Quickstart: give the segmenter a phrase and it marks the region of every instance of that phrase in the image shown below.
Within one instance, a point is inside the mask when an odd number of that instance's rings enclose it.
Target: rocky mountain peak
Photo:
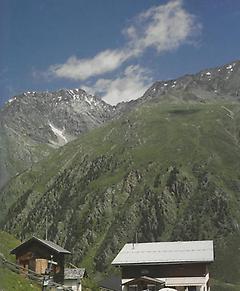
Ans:
[[[113,107],[106,103],[99,98],[95,96],[89,94],[85,91],[81,89],[60,89],[60,90],[49,92],[48,91],[42,92],[29,91],[13,97],[6,102],[5,107],[12,107],[17,104],[23,104],[31,106],[35,103],[41,104],[47,102],[49,106],[56,106],[63,103],[71,105],[72,104],[81,103],[83,104],[84,102],[90,106],[103,106],[110,109]]]
[[[10,177],[22,171],[48,155],[53,149],[62,146],[76,138],[77,136],[101,125],[112,118],[115,113],[115,108],[98,98],[87,93],[81,89],[74,89],[72,90],[63,89],[53,92],[25,92],[10,99],[0,110],[0,187],[6,183]]]
[[[240,61],[235,61],[225,65],[215,68],[203,70],[196,74],[192,75],[186,75],[177,79],[155,82],[145,93],[141,99],[141,102],[156,100],[169,101],[198,101],[202,102],[220,100],[239,101],[240,91]]]
[[[48,143],[57,146],[61,145],[73,139],[78,135],[90,129],[98,126],[107,120],[111,118],[114,110],[112,106],[98,98],[85,92],[84,90],[80,89],[69,90],[65,89],[63,89],[53,92],[26,92],[20,95],[14,97],[7,102],[1,111],[1,120],[2,124],[13,129],[19,133],[30,135],[32,139],[38,142]],[[64,139],[63,137],[63,133],[65,133]]]

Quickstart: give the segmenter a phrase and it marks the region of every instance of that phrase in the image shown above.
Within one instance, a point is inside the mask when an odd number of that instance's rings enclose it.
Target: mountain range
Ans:
[[[81,264],[96,274],[110,270],[110,262],[124,243],[135,240],[136,235],[139,242],[169,240],[215,239],[216,261],[212,271],[217,280],[238,285],[240,281],[240,254],[238,250],[240,241],[240,198],[239,194],[240,184],[240,62],[236,61],[217,68],[205,70],[195,75],[187,75],[174,80],[155,82],[140,99],[112,106],[80,89],[41,93],[29,92],[15,97],[7,102],[0,112],[0,146],[1,172],[0,213],[1,228],[24,240],[31,235],[44,236],[47,218],[49,238],[73,252],[72,261],[76,264]]]
[[[88,94],[79,88],[74,90],[61,90],[54,92],[28,92],[14,97],[7,102],[0,112],[0,149],[1,147],[0,158],[1,163],[0,170],[0,187],[4,185],[12,176],[30,167],[36,162],[42,159],[55,149],[76,138],[79,134],[83,133],[100,125],[110,119],[114,114],[114,108],[101,100]]]

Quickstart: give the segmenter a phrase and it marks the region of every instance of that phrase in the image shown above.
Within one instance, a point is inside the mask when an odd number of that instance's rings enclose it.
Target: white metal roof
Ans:
[[[147,264],[170,264],[179,263],[210,262],[214,261],[213,241],[207,240],[209,241],[193,241],[161,242],[146,243],[126,244],[125,245],[113,261],[112,264],[115,265]]]
[[[76,269],[70,268],[65,268],[64,271],[64,278],[65,280],[69,280],[82,279],[84,277],[85,273],[85,268],[74,268]]]

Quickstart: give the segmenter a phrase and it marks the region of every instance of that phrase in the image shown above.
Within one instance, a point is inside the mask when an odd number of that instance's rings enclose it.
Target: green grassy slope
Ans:
[[[3,231],[0,231],[0,250],[1,254],[3,254],[6,259],[14,263],[15,257],[16,256],[10,255],[10,250],[16,247],[20,242],[20,241],[16,239],[16,238],[9,234]]]
[[[213,291],[239,291],[240,289],[240,284],[236,285],[236,284],[229,283],[225,283],[221,281],[213,280],[211,289]]]
[[[216,263],[211,272],[218,281],[239,285],[240,264],[230,264],[230,257],[237,263],[240,257],[236,247],[240,240],[237,235],[234,247],[228,248],[234,234],[239,234],[240,212],[240,198],[239,194],[240,184],[240,106],[236,104],[189,104],[173,105],[157,103],[140,107],[121,118],[87,134],[58,150],[47,159],[39,163],[32,168],[11,181],[1,194],[6,207],[11,206],[2,226],[22,238],[28,237],[33,234],[42,236],[45,230],[44,219],[48,216],[50,237],[73,252],[75,262],[92,270],[101,272],[108,270],[112,259],[125,242],[132,241],[137,231],[139,241],[205,239],[213,239],[216,243]],[[223,267],[229,261],[229,271],[226,276]],[[225,254],[232,249],[231,257]]]
[[[32,167],[32,164],[40,160],[46,156],[54,150],[47,144],[42,143],[38,143],[32,140],[27,134],[19,133],[16,131],[0,124],[0,188],[4,186],[6,182],[14,176],[28,168]]]
[[[0,264],[0,289],[5,291],[18,290],[16,291],[41,290],[34,284],[33,284],[28,280],[13,272],[9,270]],[[20,242],[11,235],[5,232],[1,231],[0,232],[0,253],[3,254],[6,259],[11,261],[14,262],[14,256],[10,255],[9,253],[11,249],[17,246]]]

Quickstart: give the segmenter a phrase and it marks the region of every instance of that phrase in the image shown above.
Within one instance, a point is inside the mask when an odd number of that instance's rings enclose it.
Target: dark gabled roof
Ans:
[[[46,240],[41,239],[36,237],[32,237],[32,238],[24,242],[12,250],[11,251],[10,253],[12,254],[16,254],[22,247],[24,247],[29,244],[35,241],[36,242],[38,242],[43,245],[53,250],[58,253],[68,254],[72,254],[69,251],[56,244],[53,242]]]
[[[64,280],[69,280],[82,279],[84,276],[86,272],[85,268],[65,268],[64,271]]]
[[[98,285],[102,288],[115,291],[120,291],[122,290],[121,283],[121,277],[119,276],[112,276],[107,278],[106,278],[102,281],[100,281],[102,282]]]

